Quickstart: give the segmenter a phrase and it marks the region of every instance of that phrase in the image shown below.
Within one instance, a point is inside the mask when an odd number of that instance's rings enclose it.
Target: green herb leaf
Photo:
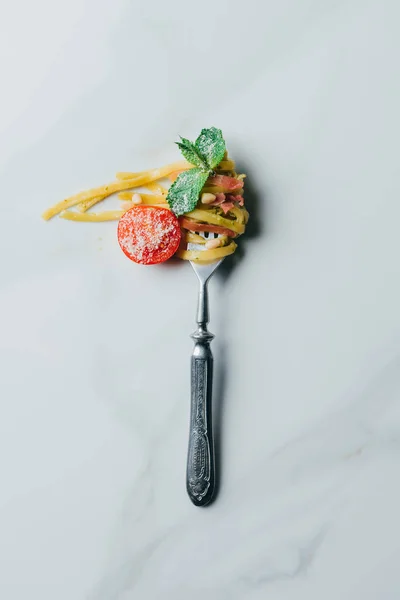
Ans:
[[[202,130],[195,143],[195,146],[200,155],[204,158],[210,170],[217,166],[221,161],[224,155],[226,149],[226,145],[222,135],[222,131],[212,126],[211,128]]]
[[[221,161],[224,155],[226,146],[220,129],[213,127],[208,129],[203,129],[194,144],[188,140],[181,137],[181,141],[177,143],[183,155],[195,168],[191,169],[180,174],[176,180],[171,186],[167,196],[167,200],[173,212],[178,216],[190,212],[196,207],[200,193],[208,177],[212,171]]]
[[[181,151],[182,155],[186,158],[186,160],[195,166],[203,170],[210,170],[207,163],[194,144],[187,139],[181,137],[181,142],[176,142]]]
[[[187,171],[182,172],[168,190],[167,200],[172,210],[177,216],[182,215],[191,211],[196,207],[199,197],[199,195],[208,177],[209,173],[208,171],[205,172],[198,168],[194,168]]]

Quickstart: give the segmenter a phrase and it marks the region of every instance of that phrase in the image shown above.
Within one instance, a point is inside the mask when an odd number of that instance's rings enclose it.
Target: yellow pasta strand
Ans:
[[[42,216],[46,221],[63,211],[82,202],[90,200],[100,196],[106,197],[116,192],[138,187],[144,186],[151,182],[166,176],[176,168],[176,165],[182,163],[174,163],[174,164],[140,173],[129,179],[122,179],[118,181],[82,192],[65,199],[45,211]]]
[[[183,241],[190,243],[205,244],[206,240],[205,238],[195,233],[188,231],[182,236]]]
[[[118,196],[121,200],[131,201],[133,194],[133,192],[120,192],[119,191]]]
[[[240,234],[244,232],[245,228],[244,224],[241,224],[236,221],[230,220],[220,216],[211,210],[206,210],[196,209],[188,213],[184,216],[193,219],[207,223],[221,226],[227,228]]]
[[[154,192],[155,194],[159,194],[165,196],[168,194],[168,189],[164,187],[160,184],[155,182],[151,182],[145,186],[148,190]]]
[[[226,246],[210,250],[189,250],[179,249],[175,255],[184,260],[189,260],[197,262],[209,262],[214,261],[231,254],[235,251],[237,245],[233,241],[227,246]]]
[[[140,195],[142,199],[142,203],[145,204],[161,204],[166,203],[166,198],[162,195],[149,194],[141,193]]]
[[[106,196],[103,195],[80,203],[76,206],[80,212],[85,212],[90,208],[99,202],[103,200]]]
[[[228,160],[222,160],[217,167],[217,170],[226,171],[234,171],[235,169],[235,162],[232,160]]]
[[[165,204],[166,200],[164,196],[160,195],[140,193],[139,194],[142,200],[142,204],[152,204],[150,205],[159,204]],[[120,199],[129,201],[132,199],[133,193],[131,192],[121,192],[117,195]]]
[[[133,202],[124,202],[122,206],[123,209],[128,210],[131,208],[139,206],[143,206],[144,204],[137,204]],[[147,206],[153,206],[159,208],[164,208],[170,210],[169,204],[165,203],[149,203],[149,202],[145,204]]]
[[[119,220],[126,211],[116,210],[105,211],[100,213],[82,213],[71,211],[66,210],[60,214],[60,217],[67,220],[83,222],[99,222]]]
[[[233,214],[237,220],[237,221],[239,224],[243,224],[245,220],[245,216],[244,211],[240,208],[235,206],[228,211]]]

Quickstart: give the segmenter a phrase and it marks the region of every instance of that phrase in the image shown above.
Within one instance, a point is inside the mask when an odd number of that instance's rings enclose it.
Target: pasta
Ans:
[[[154,192],[154,193],[162,195],[166,197],[168,192],[168,189],[164,187],[160,184],[156,182],[151,182],[145,186],[148,190]]]
[[[85,222],[101,222],[108,221],[117,220],[127,211],[119,210],[104,211],[100,213],[81,213],[73,211],[66,210],[61,213],[60,217],[67,220]]]
[[[223,147],[217,166],[206,172],[196,206],[196,199],[187,212],[177,212],[182,235],[181,240],[176,256],[184,260],[207,262],[219,259],[234,253],[237,247],[235,238],[244,233],[250,215],[244,206],[243,191],[245,175],[236,173],[236,163],[229,158],[226,151],[222,159]],[[193,169],[193,164],[186,160],[174,162],[163,167],[139,172],[118,172],[114,182],[78,193],[65,199],[46,210],[42,216],[46,221],[57,215],[63,219],[80,222],[94,222],[117,221],[129,210],[139,206],[147,210],[152,207],[171,210],[169,191],[161,182],[169,178],[174,181],[193,174],[184,172]],[[94,212],[88,210],[113,194],[117,194],[122,203],[119,209]],[[182,145],[189,141],[182,139]],[[142,192],[142,187],[148,191]],[[182,152],[186,158],[187,154]]]
[[[45,220],[48,220],[65,210],[84,202],[93,200],[99,197],[103,199],[116,192],[143,186],[149,183],[165,177],[176,169],[176,162],[174,164],[140,173],[134,174],[129,178],[118,178],[118,175],[125,175],[117,172],[117,181],[95,188],[77,194],[67,198],[58,203],[44,212],[42,216]]]
[[[221,258],[231,254],[235,251],[237,246],[234,241],[230,243],[230,244],[224,247],[218,248],[211,250],[188,250],[178,249],[176,255],[181,258],[185,260],[190,260],[198,262],[210,262]]]
[[[238,234],[244,233],[245,227],[236,220],[230,220],[222,216],[213,210],[207,209],[197,209],[189,213],[187,213],[187,217],[189,217],[193,220],[201,222],[215,225],[229,229],[233,231]]]

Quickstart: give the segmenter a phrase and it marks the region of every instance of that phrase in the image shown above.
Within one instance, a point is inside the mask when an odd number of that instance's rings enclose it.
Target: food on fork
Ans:
[[[174,256],[201,263],[218,260],[233,253],[237,247],[235,239],[244,232],[249,216],[244,204],[243,191],[245,175],[236,173],[234,160],[229,159],[221,130],[213,128],[203,129],[194,143],[182,137],[177,144],[186,160],[170,164],[163,167],[135,173],[119,171],[114,182],[76,194],[58,203],[43,213],[43,218],[47,220],[57,215],[67,220],[93,222],[118,220],[118,240],[123,251],[134,262],[147,265],[161,263]],[[90,213],[89,209],[116,193],[123,202],[121,209]],[[168,178],[172,183],[168,189],[161,183]],[[202,245],[201,249],[192,249],[194,245]]]

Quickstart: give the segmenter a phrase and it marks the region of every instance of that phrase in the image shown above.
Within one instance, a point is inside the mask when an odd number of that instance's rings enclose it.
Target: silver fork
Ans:
[[[214,335],[208,331],[209,315],[208,288],[208,282],[218,267],[224,260],[221,259],[208,264],[202,264],[190,261],[199,281],[199,288],[197,318],[197,329],[191,336],[195,343],[191,361],[191,401],[189,443],[188,451],[186,485],[188,494],[192,502],[197,506],[206,506],[212,499],[215,488],[215,468],[214,445],[212,429],[212,395],[213,373],[213,357],[210,346]],[[205,250],[204,244],[188,243],[188,250]],[[202,232],[198,234],[207,239],[212,239],[218,235],[216,234]]]

